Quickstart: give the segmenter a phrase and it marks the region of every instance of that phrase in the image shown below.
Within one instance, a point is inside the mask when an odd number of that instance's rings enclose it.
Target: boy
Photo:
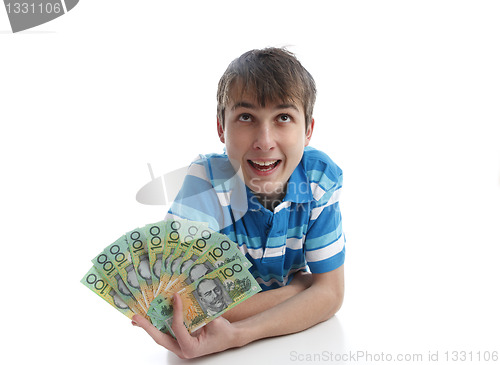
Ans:
[[[134,316],[133,324],[141,327],[148,332],[155,341],[183,358],[191,358],[244,345],[258,339],[302,331],[333,316],[341,308],[344,292],[344,244],[338,198],[342,185],[342,171],[323,153],[308,147],[314,127],[312,115],[316,91],[314,80],[291,53],[283,49],[270,48],[247,52],[231,63],[219,82],[217,97],[217,129],[220,140],[225,144],[225,154],[203,156],[191,166],[178,197],[171,207],[171,214],[183,218],[205,221],[235,241],[253,264],[252,273],[263,290],[202,328],[195,336],[189,335],[182,322],[182,302],[174,294],[174,316],[172,326],[177,340],[159,331],[141,316]],[[245,185],[242,190],[234,176],[241,176]]]

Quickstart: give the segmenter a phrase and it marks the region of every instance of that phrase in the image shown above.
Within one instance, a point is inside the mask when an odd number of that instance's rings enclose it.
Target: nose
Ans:
[[[215,290],[211,290],[207,295],[207,296],[209,300],[209,301],[213,302],[216,298],[217,296],[214,291]]]
[[[258,149],[264,151],[268,151],[272,150],[275,146],[275,142],[273,130],[269,124],[265,123],[260,123],[262,124],[256,125],[255,138],[253,145],[253,149]]]

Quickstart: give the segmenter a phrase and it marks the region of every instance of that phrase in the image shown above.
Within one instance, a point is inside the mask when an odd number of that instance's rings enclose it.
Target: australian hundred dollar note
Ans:
[[[199,252],[203,252],[190,266],[180,272],[180,274],[173,280],[171,285],[167,290],[171,293],[176,292],[216,269],[235,260],[242,262],[247,260],[244,254],[239,249],[237,244],[229,239],[227,236],[217,233],[212,235],[215,242],[210,245],[207,249]]]
[[[147,236],[144,229],[138,227],[137,229],[130,231],[125,234],[128,245],[131,258],[133,264],[137,275],[139,286],[148,306],[154,298],[152,276],[147,243]]]
[[[142,310],[146,313],[149,305],[146,296],[142,293],[136,270],[133,264],[128,243],[125,234],[113,243],[105,248],[103,252],[106,256],[106,259],[111,261],[123,281],[118,282],[118,285],[126,285],[126,289],[130,292],[140,305]]]
[[[120,296],[129,308],[139,313],[144,314],[147,312],[147,308],[141,308],[141,306],[130,290],[128,286],[121,276],[113,261],[114,256],[107,253],[105,249],[91,261],[97,270],[106,280],[113,289],[118,292]]]
[[[165,256],[164,267],[161,279],[161,285],[158,291],[158,293],[164,290],[169,286],[169,283],[172,276],[180,267],[186,252],[195,239],[199,238],[203,231],[207,229],[208,225],[206,223],[184,220],[178,220],[177,228],[176,232],[179,237],[175,249],[171,251],[169,255]]]
[[[178,291],[183,304],[183,317],[184,323],[189,332],[193,332],[260,291],[260,287],[248,269],[252,265],[246,260],[235,260],[209,273],[187,286]],[[154,311],[157,320],[162,319],[161,323],[166,322],[167,326],[171,327],[173,315],[172,311],[167,309],[172,307],[171,298],[159,294],[151,304],[149,310]],[[164,311],[167,315],[160,318],[163,309],[156,309],[159,301],[162,308],[168,308]]]
[[[160,222],[149,224],[142,228],[146,235],[146,239],[148,251],[149,262],[151,277],[153,292],[156,296],[161,276],[162,266],[162,261],[167,231],[167,221],[160,221]]]
[[[221,234],[204,227],[200,229],[198,236],[191,241],[187,249],[183,254],[178,265],[176,265],[175,269],[170,278],[166,291],[168,290],[179,281],[179,277],[184,273],[188,272],[193,264],[208,251],[209,251],[211,247],[216,245],[220,242],[227,239],[227,236]]]
[[[166,222],[166,233],[163,251],[162,256],[162,261],[160,273],[160,278],[158,288],[155,296],[165,288],[169,280],[170,276],[168,269],[171,261],[171,257],[179,244],[181,239],[180,234],[180,230],[182,226],[184,220],[180,219],[167,219]]]
[[[92,267],[85,275],[80,282],[99,296],[111,305],[116,309],[131,319],[135,314],[141,312],[134,312],[125,302],[113,288],[99,272],[95,267]]]

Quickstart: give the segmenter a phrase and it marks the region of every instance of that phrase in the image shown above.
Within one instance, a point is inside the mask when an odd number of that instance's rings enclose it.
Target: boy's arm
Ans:
[[[302,291],[310,287],[312,283],[312,279],[313,275],[309,273],[300,271],[294,274],[294,276],[290,284],[276,289],[259,292],[222,315],[222,316],[231,322],[239,321],[254,315],[260,313],[277,305],[300,293]]]
[[[297,295],[270,309],[241,321],[233,323],[236,327],[240,346],[262,338],[277,336],[301,331],[313,326],[330,318],[339,310],[342,304],[344,295],[344,270],[342,266],[333,271],[321,274],[312,274],[313,278],[313,282],[311,286]]]
[[[203,327],[193,337],[188,333],[183,323],[182,314],[182,302],[178,298],[178,294],[174,294],[174,316],[172,324],[172,328],[177,338],[177,342],[170,336],[159,331],[143,317],[137,315],[133,317],[137,325],[145,329],[157,343],[172,351],[182,358],[191,358],[200,356],[234,347],[239,347],[259,339],[293,333],[304,330],[330,318],[340,309],[344,294],[344,270],[342,266],[333,271],[321,274],[312,274],[312,284],[306,289],[284,301],[270,308],[245,319],[231,323],[224,318],[218,318]]]

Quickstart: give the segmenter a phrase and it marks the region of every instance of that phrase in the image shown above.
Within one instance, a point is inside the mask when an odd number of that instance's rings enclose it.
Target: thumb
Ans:
[[[191,336],[187,330],[186,326],[184,325],[183,316],[184,318],[183,311],[183,305],[181,297],[178,293],[173,293],[173,305],[174,311],[173,309],[172,329],[179,343],[181,343],[192,340]]]

